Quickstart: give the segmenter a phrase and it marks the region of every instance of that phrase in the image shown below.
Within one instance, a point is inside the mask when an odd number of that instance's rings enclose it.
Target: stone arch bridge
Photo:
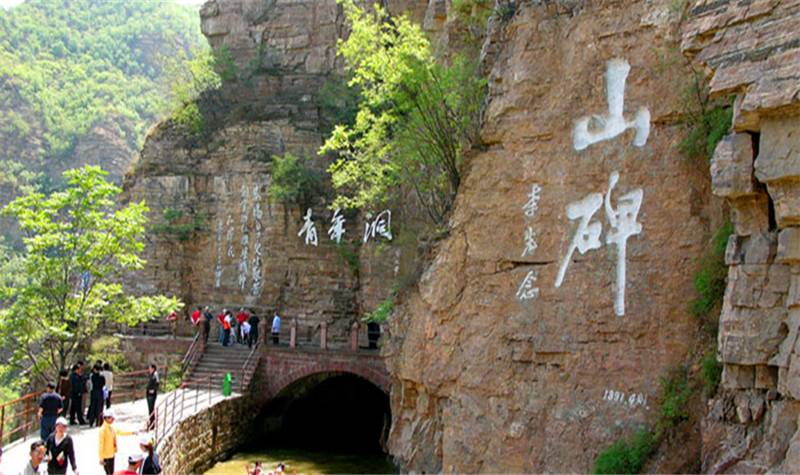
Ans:
[[[162,456],[165,472],[179,475],[202,472],[246,442],[251,442],[257,417],[264,411],[268,419],[285,410],[293,398],[306,396],[322,383],[343,380],[356,386],[372,388],[373,398],[378,394],[385,409],[382,420],[378,422],[381,444],[385,442],[390,418],[389,400],[390,380],[384,359],[377,350],[359,347],[355,334],[347,348],[329,348],[324,339],[316,345],[295,345],[294,339],[289,344],[273,345],[268,340],[251,349],[243,345],[224,347],[211,341],[206,345],[197,338],[184,357],[185,373],[182,389],[164,397],[157,408],[156,439]],[[233,394],[225,398],[221,393],[223,378],[226,373],[231,373]]]

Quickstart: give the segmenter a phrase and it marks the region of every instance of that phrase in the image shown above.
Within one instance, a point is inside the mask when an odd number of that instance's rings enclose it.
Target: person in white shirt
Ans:
[[[106,409],[111,408],[111,398],[113,390],[113,371],[111,366],[108,362],[103,365],[103,371],[101,371],[101,375],[105,378],[105,403]]]
[[[30,461],[26,463],[24,467],[20,470],[19,475],[47,475],[47,466],[44,462],[45,454],[45,444],[41,441],[36,441],[31,444],[30,449]]]
[[[248,342],[251,329],[251,326],[248,321],[244,321],[240,326],[240,333],[241,341],[244,343]]]
[[[274,345],[278,345],[279,343],[280,330],[281,320],[280,316],[276,313],[273,319],[271,330],[273,343]]]

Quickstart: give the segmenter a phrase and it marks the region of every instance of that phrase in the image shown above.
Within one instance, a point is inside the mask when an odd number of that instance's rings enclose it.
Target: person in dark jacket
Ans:
[[[73,367],[70,377],[70,424],[74,425],[76,422],[76,415],[78,423],[84,426],[86,423],[83,414],[82,396],[85,391],[84,380],[83,376],[81,373],[82,369],[80,365],[76,363]]]
[[[46,440],[54,430],[57,418],[60,416],[63,410],[63,402],[60,396],[55,391],[56,385],[52,382],[47,384],[47,391],[40,396],[38,416],[41,418],[40,437],[42,441]]]
[[[152,430],[155,425],[155,413],[156,401],[160,383],[158,372],[155,364],[150,364],[149,371],[150,375],[148,381],[146,391],[146,398],[148,406],[148,410],[150,417],[149,419],[148,430]]]
[[[63,416],[67,417],[69,413],[69,404],[70,400],[71,386],[69,373],[66,369],[60,371],[59,379],[57,383],[56,391],[62,399],[63,405],[63,409],[61,413]]]
[[[105,386],[105,378],[101,373],[102,367],[98,365],[95,365],[90,376],[92,387],[90,395],[90,404],[88,418],[89,426],[92,427],[96,424],[99,427],[102,423],[103,418],[102,417],[104,405],[104,396],[103,389]]]
[[[259,333],[259,327],[260,319],[254,314],[249,318],[248,322],[250,325],[250,330],[248,343],[248,347],[252,347],[252,345],[258,343]]]
[[[75,458],[75,453],[73,440],[67,433],[67,422],[65,418],[59,417],[56,422],[55,432],[49,436],[45,443],[48,475],[66,475],[69,462],[74,473],[78,473]]]
[[[145,455],[145,459],[140,472],[143,475],[156,475],[161,473],[162,471],[160,464],[159,458],[154,449],[154,444],[152,439],[148,436],[143,436],[140,440],[140,448]]]

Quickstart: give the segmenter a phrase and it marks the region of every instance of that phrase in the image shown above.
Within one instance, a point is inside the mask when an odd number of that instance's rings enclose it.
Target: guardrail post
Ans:
[[[297,342],[297,322],[296,320],[292,320],[290,327],[290,340],[289,344],[290,348],[296,348]]]
[[[323,351],[327,349],[327,324],[326,322],[322,322],[320,326],[321,326],[320,337],[320,347]]]
[[[358,351],[359,326],[359,323],[356,319],[351,327],[350,341],[351,351]]]

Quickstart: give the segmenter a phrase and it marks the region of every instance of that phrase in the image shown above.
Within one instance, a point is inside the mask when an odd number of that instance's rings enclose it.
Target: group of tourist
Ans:
[[[235,344],[247,345],[250,348],[258,342],[260,318],[256,315],[249,312],[243,308],[234,316],[230,310],[224,309],[215,317],[218,324],[218,341],[224,346],[231,346]],[[202,307],[198,306],[191,316],[192,323],[196,326],[201,326],[202,337],[206,343],[210,335],[211,323],[215,319],[209,307]]]
[[[285,473],[286,467],[283,463],[278,463],[274,470],[267,472],[262,468],[262,462],[256,461],[252,468],[247,468],[248,475],[281,475]]]
[[[55,430],[56,419],[60,416],[66,417],[69,413],[70,423],[74,425],[76,421],[82,425],[97,426],[101,425],[103,410],[111,407],[114,384],[114,375],[112,365],[98,361],[91,368],[90,372],[85,371],[86,365],[84,361],[80,361],[73,365],[70,372],[62,370],[57,383],[48,383],[46,392],[41,396],[39,413],[41,420],[41,429],[40,434],[43,441]],[[84,398],[89,400],[88,412],[84,413]]]
[[[30,445],[29,459],[17,474],[22,475],[66,475],[69,466],[75,475],[79,475],[75,457],[75,449],[73,439],[67,433],[68,424],[65,418],[58,417],[54,433],[45,441],[37,440]],[[140,437],[139,444],[140,452],[134,453],[127,458],[127,468],[119,471],[114,471],[114,458],[117,452],[117,435],[130,435],[134,433],[117,430],[113,425],[115,417],[113,410],[110,409],[103,414],[104,422],[99,433],[99,445],[100,463],[107,475],[133,475],[158,474],[162,472],[158,457],[154,449],[154,441],[147,434]]]
[[[133,433],[119,430],[113,426],[115,415],[111,405],[114,376],[111,364],[99,361],[93,366],[89,374],[84,374],[85,363],[80,361],[73,366],[70,374],[62,370],[58,383],[48,383],[46,391],[39,398],[40,439],[30,445],[30,459],[18,474],[23,475],[55,475],[66,474],[69,467],[77,475],[76,450],[73,439],[67,432],[70,425],[80,424],[99,427],[99,461],[107,475],[118,474],[159,474],[161,470],[152,439],[145,435],[140,440],[141,453],[131,455],[128,459],[129,465],[128,470],[115,472],[114,459],[117,453],[117,435],[133,435]],[[146,394],[150,419],[148,430],[152,428],[154,421],[154,411],[159,385],[158,371],[155,365],[150,365]],[[83,402],[84,396],[89,398],[89,408],[84,420]],[[65,419],[68,412],[71,420]]]

